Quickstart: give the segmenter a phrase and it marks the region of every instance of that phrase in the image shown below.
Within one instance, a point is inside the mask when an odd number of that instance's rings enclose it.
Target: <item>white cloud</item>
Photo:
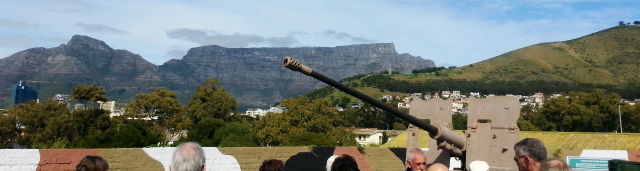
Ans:
[[[235,33],[229,34],[223,34],[217,31],[207,31],[194,29],[183,28],[179,29],[175,29],[167,31],[167,37],[174,39],[184,40],[196,43],[200,45],[218,45],[226,47],[248,47],[254,45],[258,45],[265,44],[268,46],[289,46],[293,45],[298,42],[291,34],[287,36],[283,37],[264,37],[256,35],[248,34]]]
[[[33,39],[29,46],[55,47],[61,40],[49,41],[40,40],[46,37],[61,37],[68,40],[73,34],[85,34],[102,40],[116,49],[126,49],[139,54],[157,65],[177,56],[179,50],[202,45],[215,44],[230,47],[282,46],[294,47],[301,46],[336,46],[358,43],[381,42],[394,42],[399,53],[407,53],[432,59],[437,63],[448,63],[459,66],[483,60],[515,49],[542,42],[560,41],[574,38],[613,26],[620,20],[630,21],[640,19],[639,10],[631,8],[639,6],[637,1],[593,1],[567,0],[558,1],[538,0],[510,1],[503,0],[485,1],[476,0],[462,1],[398,1],[386,0],[372,1],[368,0],[282,1],[271,0],[257,1],[227,0],[217,1],[159,1],[151,0],[129,1],[9,1],[0,6],[0,16],[15,22],[36,24],[41,27],[27,27],[19,29],[0,24],[0,35],[6,36],[29,35]],[[25,48],[14,45],[0,48],[0,54],[14,53]],[[99,24],[89,21],[99,21]]]
[[[354,43],[371,43],[376,41],[374,40],[362,37],[352,36],[351,34],[343,32],[339,32],[334,30],[326,30],[321,34],[324,36],[337,39],[340,40],[349,40]]]
[[[33,41],[30,37],[22,35],[10,35],[6,36],[0,35],[0,46],[15,47],[26,47],[31,45]]]
[[[183,50],[177,49],[172,49],[168,51],[167,50],[166,55],[172,58],[173,59],[181,59],[185,54],[186,56],[187,52]]]
[[[82,28],[84,31],[94,33],[102,33],[121,34],[127,34],[128,32],[124,30],[112,27],[102,24],[90,24],[81,22],[77,22],[76,25]]]
[[[19,29],[24,29],[32,25],[30,24],[25,22],[10,20],[4,19],[0,19],[0,27],[5,27]]]

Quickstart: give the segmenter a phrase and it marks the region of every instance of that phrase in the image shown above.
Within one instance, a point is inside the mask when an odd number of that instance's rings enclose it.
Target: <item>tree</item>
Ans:
[[[15,115],[6,115],[0,114],[0,148],[9,148],[11,145],[15,140],[19,134],[19,128],[17,124],[16,117]]]
[[[349,107],[347,106],[351,103],[351,99],[349,97],[345,96],[335,97],[331,96],[331,101],[334,106],[338,106],[344,108]]]
[[[452,120],[454,129],[457,130],[466,130],[467,128],[467,115],[463,115],[458,113],[456,113],[452,115]]]
[[[130,117],[142,119],[142,118],[150,120],[151,124],[162,127],[166,132],[173,136],[177,135],[182,130],[190,129],[192,122],[185,113],[183,108],[178,101],[176,97],[176,93],[172,91],[164,89],[156,89],[155,92],[148,94],[137,94],[133,102],[128,105],[126,109],[127,117]],[[169,140],[165,140],[166,143]]]
[[[257,138],[251,128],[247,125],[239,123],[230,123],[225,125],[216,131],[212,141],[219,142],[218,146],[223,147],[250,147],[257,146],[258,144]]]
[[[617,130],[617,125],[618,117],[617,106],[619,103],[620,96],[614,93],[610,93],[603,90],[596,90],[590,93],[584,92],[572,92],[568,93],[566,98],[554,98],[545,101],[543,107],[530,115],[521,116],[524,121],[519,121],[519,125],[524,126],[531,130],[558,131],[602,132],[612,132]]]
[[[104,102],[108,101],[105,90],[103,88],[96,85],[88,86],[87,86],[80,85],[73,88],[71,97],[74,99],[78,100],[84,105],[85,111],[87,108],[87,102],[92,102],[92,106],[95,110],[97,102],[100,101]]]
[[[72,147],[91,147],[95,148],[100,147],[109,147],[108,143],[110,138],[115,130],[113,127],[114,125],[109,115],[109,112],[101,109],[91,109],[89,110],[77,110],[71,111],[70,115],[73,129],[74,133],[73,137],[70,137]]]
[[[325,138],[333,145],[355,145],[355,141],[347,142],[356,137],[352,134],[346,133],[340,128],[336,128],[340,123],[337,112],[327,99],[320,99],[314,100],[304,97],[297,97],[284,100],[281,105],[288,109],[284,112],[279,114],[268,114],[259,120],[256,125],[257,131],[257,135],[261,141],[261,145],[269,145],[271,146],[299,144],[293,141],[308,142],[302,144],[309,145],[327,145],[324,143],[316,144],[315,141],[301,141],[306,139],[311,135],[321,138]]]
[[[228,95],[224,88],[220,87],[218,81],[212,78],[205,81],[205,85],[199,86],[196,87],[196,92],[192,96],[191,100],[188,105],[188,111],[195,124],[204,118],[211,117],[218,119],[227,119],[232,111],[238,108],[238,106],[233,97]]]
[[[391,129],[395,129],[399,128],[404,130],[408,126],[407,122],[399,118],[392,114],[377,108],[369,104],[365,104],[360,108],[351,108],[341,112],[339,118],[342,119],[337,122],[342,124],[339,126],[350,127],[358,127],[375,128],[383,130]],[[408,109],[398,109],[403,112],[408,113]]]
[[[622,122],[623,128],[623,132],[632,132],[636,133],[640,132],[640,106],[638,105],[623,105],[622,107],[621,105]],[[615,125],[619,127],[619,122],[618,120],[618,124]]]
[[[32,102],[13,106],[8,112],[11,115],[16,116],[18,125],[22,127],[22,132],[25,136],[20,136],[17,140],[18,144],[24,145],[28,147],[39,148],[52,148],[52,145],[58,143],[62,147],[66,146],[77,133],[73,126],[73,121],[67,108],[63,104],[59,104],[52,100],[47,100],[40,103]]]
[[[633,24],[636,25],[640,25],[640,21],[634,21]]]
[[[121,125],[120,125],[113,135],[114,136],[109,137],[109,147],[118,148],[127,148],[142,147],[146,147],[150,145],[154,145],[161,141],[162,137],[162,131],[159,131],[157,128],[151,127],[139,120],[127,120]]]
[[[216,131],[225,125],[224,121],[219,119],[209,118],[205,118],[198,123],[194,125],[192,129],[187,132],[187,137],[179,140],[179,142],[197,142],[203,146],[219,146],[219,141],[214,141],[214,136],[216,135]]]

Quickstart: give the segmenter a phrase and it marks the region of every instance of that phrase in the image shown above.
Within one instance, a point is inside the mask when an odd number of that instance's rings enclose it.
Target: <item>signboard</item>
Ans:
[[[608,164],[609,158],[603,158],[583,157],[567,156],[567,162],[570,168],[575,171],[585,170],[586,171],[595,171],[602,170],[606,171],[609,170]]]

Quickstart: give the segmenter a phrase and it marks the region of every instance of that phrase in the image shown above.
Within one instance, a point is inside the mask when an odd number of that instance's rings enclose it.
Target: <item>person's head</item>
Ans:
[[[413,171],[425,171],[426,169],[426,157],[424,153],[421,149],[416,148],[409,150],[409,155],[406,161],[406,163],[407,167],[411,169]]]
[[[427,171],[449,171],[448,167],[442,164],[438,163],[436,163],[432,164],[432,165],[428,167]]]
[[[514,145],[514,149],[515,153],[514,160],[518,166],[520,171],[537,171],[539,168],[542,161],[546,159],[547,155],[546,149],[544,145],[540,140],[532,138],[527,138],[520,141]]]
[[[552,159],[548,159],[543,161],[540,167],[540,171],[569,171],[571,170],[567,164],[562,160],[554,158]]]
[[[328,159],[327,167],[328,171],[359,171],[359,169],[356,161],[352,156],[345,154],[344,154],[340,156],[333,156]]]
[[[107,171],[109,168],[109,166],[106,160],[101,157],[97,156],[85,156],[76,167],[76,171]]]
[[[192,142],[187,142],[179,145],[174,152],[170,166],[170,171],[201,171],[205,169],[205,159],[204,152],[202,148],[199,144]]]
[[[283,171],[284,167],[284,165],[283,161],[275,159],[269,159],[271,160],[267,160],[263,161],[262,165],[260,166],[259,171]]]

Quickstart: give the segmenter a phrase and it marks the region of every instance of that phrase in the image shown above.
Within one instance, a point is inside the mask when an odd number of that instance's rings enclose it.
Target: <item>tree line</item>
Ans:
[[[264,146],[313,145],[320,146],[355,145],[355,136],[341,128],[343,121],[328,101],[310,99],[304,97],[287,99],[280,104],[288,110],[279,114],[268,114],[264,117],[257,119],[233,113],[238,107],[235,101],[215,79],[209,79],[204,84],[197,87],[188,104],[180,104],[174,91],[159,88],[150,93],[136,95],[133,101],[125,106],[124,115],[110,117],[110,112],[100,109],[98,103],[108,101],[107,95],[102,87],[81,85],[74,88],[71,93],[71,99],[85,106],[77,109],[70,109],[65,102],[56,101],[52,99],[15,105],[0,116],[0,147],[8,148],[15,144],[28,148],[113,148],[167,146],[172,137],[179,137],[183,130],[187,130],[187,136],[182,136],[175,144],[186,141],[194,141],[206,146]]]
[[[582,83],[573,83],[550,81],[542,81],[538,80],[532,81],[510,81],[494,80],[490,81],[480,80],[473,80],[451,79],[432,80],[421,82],[411,82],[396,80],[387,75],[371,75],[361,79],[362,84],[353,84],[356,85],[364,85],[390,91],[408,93],[428,93],[432,94],[440,91],[449,90],[457,90],[463,93],[476,92],[480,92],[484,94],[513,94],[528,95],[540,92],[547,94],[560,93],[564,93],[572,91],[580,91],[589,92],[596,89],[602,89],[620,94],[623,98],[630,99],[640,98],[640,90],[637,83],[631,83],[624,85],[615,86],[611,85],[601,85]]]
[[[522,107],[518,124],[521,130],[530,131],[554,131],[577,132],[620,132],[620,121],[622,121],[622,132],[640,132],[640,105],[632,105],[621,102],[621,98],[634,99],[640,97],[638,91],[637,84],[629,84],[617,87],[587,84],[576,84],[557,82],[533,81],[522,82],[514,81],[478,81],[456,80],[436,80],[419,83],[412,83],[394,80],[387,75],[371,75],[366,77],[361,77],[361,84],[347,84],[352,85],[363,85],[372,86],[384,90],[409,93],[416,92],[438,92],[444,90],[459,90],[463,92],[481,92],[487,94],[532,94],[540,91],[547,94],[556,93],[563,93],[562,97],[546,99],[541,107],[536,107],[528,105]],[[466,115],[456,113],[452,115],[454,128],[460,130],[466,130]],[[327,87],[313,92],[308,95],[316,97],[329,95],[334,89]],[[330,98],[336,104],[340,104],[342,100]],[[626,96],[620,96],[620,92]]]
[[[590,92],[574,91],[566,94],[566,96],[555,98],[551,98],[544,101],[544,105],[540,108],[525,107],[521,111],[522,115],[518,121],[518,125],[521,130],[540,131],[588,132],[620,132],[620,122],[622,122],[622,132],[640,132],[640,105],[629,105],[620,101],[621,96],[616,93],[600,89]]]

